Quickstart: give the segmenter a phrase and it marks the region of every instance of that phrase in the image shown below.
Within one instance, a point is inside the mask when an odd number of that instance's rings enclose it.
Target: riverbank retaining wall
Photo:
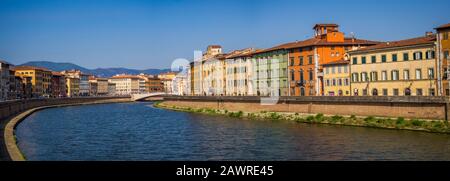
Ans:
[[[275,112],[290,112],[315,114],[320,113],[334,115],[378,116],[383,117],[399,117],[425,119],[430,119],[449,120],[448,111],[449,113],[449,97],[403,96],[398,96],[394,97],[386,96],[381,96],[377,97],[371,96],[354,96],[346,97],[342,96],[338,97],[318,96],[290,97],[278,97],[277,103],[273,105],[265,105],[261,104],[261,97],[251,96],[230,97],[226,96],[172,96],[164,98],[164,104],[171,106],[179,106],[197,108],[222,109],[233,111],[256,112],[266,111]]]
[[[68,104],[81,103],[91,101],[120,98],[127,98],[125,97],[80,97],[78,98],[66,98],[44,99],[38,99],[22,100],[8,101],[4,102],[0,102],[0,120],[2,120],[11,116],[29,109],[42,106],[46,106],[64,104]]]

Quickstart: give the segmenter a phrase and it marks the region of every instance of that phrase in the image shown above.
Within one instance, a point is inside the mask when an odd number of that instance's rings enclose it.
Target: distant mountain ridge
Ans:
[[[148,69],[140,70],[136,69],[120,68],[102,68],[90,69],[71,63],[63,63],[47,61],[32,61],[25,63],[18,66],[33,66],[46,68],[55,71],[59,71],[75,69],[79,70],[85,73],[94,75],[100,77],[110,77],[119,74],[141,74],[139,73],[151,74],[153,75],[162,73],[170,71],[170,69]]]

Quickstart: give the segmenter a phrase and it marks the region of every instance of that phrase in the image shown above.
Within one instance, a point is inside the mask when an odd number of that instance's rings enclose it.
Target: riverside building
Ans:
[[[436,73],[436,65],[435,48],[436,35],[428,33],[425,36],[404,40],[388,42],[372,46],[349,52],[351,78],[351,95],[356,96],[434,96],[439,95],[438,91],[438,83]]]
[[[51,93],[51,80],[52,74],[50,70],[44,68],[29,66],[16,66],[15,68],[14,66],[15,74],[15,75],[20,77],[23,79],[31,79],[32,89],[32,97],[49,97]]]
[[[324,94],[326,96],[350,96],[350,72],[349,61],[347,60],[339,60],[331,62],[327,63],[321,65],[323,66]]]
[[[437,45],[436,49],[437,53],[437,66],[440,67],[438,73],[437,77],[442,77],[442,81],[439,83],[443,85],[440,89],[443,95],[449,96],[450,94],[450,83],[449,85],[450,78],[449,74],[450,68],[449,59],[450,61],[450,38],[449,40],[450,33],[450,23],[447,24],[443,25],[442,25],[436,28],[435,28],[437,32],[437,40],[436,45]]]

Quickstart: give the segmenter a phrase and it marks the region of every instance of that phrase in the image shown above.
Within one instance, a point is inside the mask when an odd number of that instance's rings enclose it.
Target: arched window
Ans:
[[[378,91],[375,87],[372,91],[372,95],[375,96],[379,95],[378,94]]]
[[[301,96],[305,96],[305,88],[301,87],[300,90],[300,94]]]
[[[410,96],[411,95],[411,91],[410,88],[405,88],[404,96],[405,95],[406,96]]]
[[[358,96],[358,89],[356,87],[353,92],[355,96]]]

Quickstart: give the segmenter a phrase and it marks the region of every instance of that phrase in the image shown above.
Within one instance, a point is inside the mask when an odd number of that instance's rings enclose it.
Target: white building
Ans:
[[[252,48],[247,48],[249,49],[240,50],[234,53],[234,55],[227,56],[227,59],[225,60],[226,72],[226,95],[231,96],[245,96],[254,95],[253,90],[253,65],[251,59],[252,59],[251,55],[256,51]]]
[[[142,78],[138,76],[130,75],[118,75],[112,77],[108,79],[109,82],[115,84],[115,94],[120,95],[127,95],[134,94],[145,93],[145,79]]]

